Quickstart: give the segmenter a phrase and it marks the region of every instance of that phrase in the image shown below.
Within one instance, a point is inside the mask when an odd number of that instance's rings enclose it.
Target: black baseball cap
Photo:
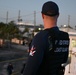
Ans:
[[[53,1],[49,1],[47,2],[46,2],[43,4],[41,13],[49,16],[55,16],[59,14],[59,9],[58,5],[54,2]]]

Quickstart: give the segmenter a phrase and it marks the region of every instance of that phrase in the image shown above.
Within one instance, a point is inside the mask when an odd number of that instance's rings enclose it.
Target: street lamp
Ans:
[[[66,25],[63,26],[66,27]]]
[[[41,30],[41,28],[38,28],[38,30]]]

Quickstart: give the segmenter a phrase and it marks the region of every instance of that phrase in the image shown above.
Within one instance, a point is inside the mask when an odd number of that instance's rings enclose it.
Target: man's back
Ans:
[[[59,70],[61,66],[61,64],[65,63],[66,62],[68,57],[68,53],[69,49],[68,50],[69,44],[69,37],[67,33],[60,31],[59,31],[57,27],[55,27],[53,28],[44,30],[44,33],[47,33],[47,38],[46,48],[42,62],[42,65],[41,63],[40,67],[38,71],[38,74],[36,75],[50,75],[56,73],[56,75]],[[44,40],[45,38],[46,36],[44,36]]]

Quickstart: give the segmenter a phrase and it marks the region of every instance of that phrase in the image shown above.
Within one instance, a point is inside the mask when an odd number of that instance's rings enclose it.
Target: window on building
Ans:
[[[72,47],[76,47],[76,39],[72,39]]]

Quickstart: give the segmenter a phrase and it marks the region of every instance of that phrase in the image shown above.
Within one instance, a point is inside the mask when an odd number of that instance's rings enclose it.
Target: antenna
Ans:
[[[70,22],[70,15],[68,15],[68,30],[69,32]]]
[[[68,15],[68,27],[70,27],[70,15]]]
[[[21,11],[19,9],[18,18],[18,22],[21,22],[22,20],[20,14]]]
[[[36,21],[36,11],[34,11],[34,29],[35,31]]]
[[[6,17],[6,25],[8,22],[8,12],[7,10]]]

